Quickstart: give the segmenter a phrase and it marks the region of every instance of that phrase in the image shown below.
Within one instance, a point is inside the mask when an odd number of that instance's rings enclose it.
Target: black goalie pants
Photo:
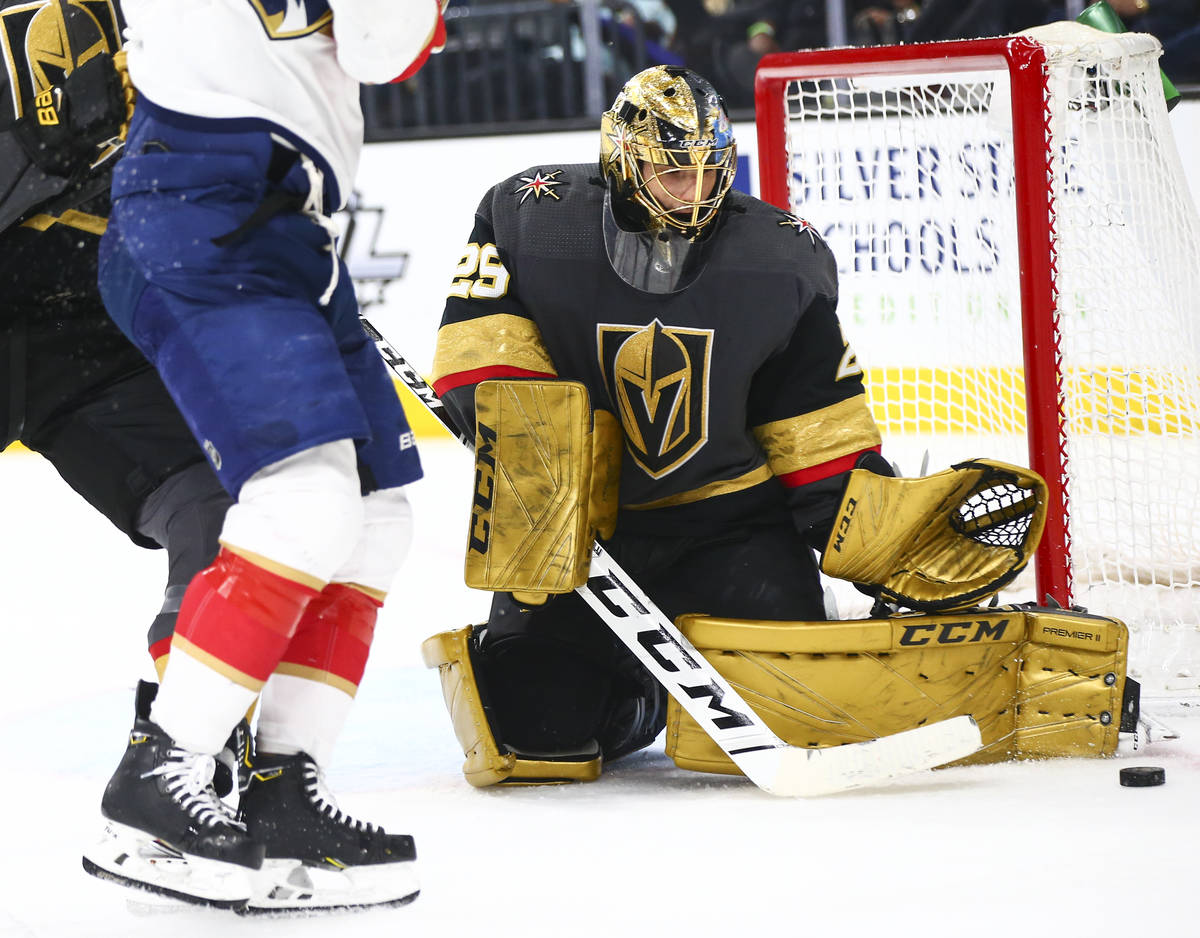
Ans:
[[[525,752],[558,752],[584,749],[589,738],[598,741],[606,762],[650,744],[665,725],[666,692],[576,593],[558,595],[542,606],[522,606],[508,594],[495,594],[486,629],[480,637],[479,675],[486,688],[496,733],[503,743]],[[618,536],[604,546],[670,619],[689,612],[744,619],[806,620],[824,618],[824,605],[814,556],[788,519],[778,524],[749,527],[709,537]]]

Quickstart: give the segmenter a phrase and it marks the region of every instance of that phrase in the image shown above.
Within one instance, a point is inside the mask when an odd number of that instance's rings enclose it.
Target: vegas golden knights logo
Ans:
[[[0,109],[0,117],[19,118],[37,95],[62,82],[74,69],[98,54],[117,51],[121,45],[117,13],[111,0],[35,0],[35,2],[8,6],[0,12],[0,47],[8,80],[7,101]]]
[[[634,461],[652,478],[661,478],[681,466],[705,444],[708,434],[708,404],[712,330],[665,326],[656,320],[646,326],[599,324],[597,334],[598,353],[603,374],[624,431],[626,443]]]
[[[260,20],[268,36],[273,40],[284,40],[302,37],[322,29],[332,22],[332,14],[327,0],[248,0]]]

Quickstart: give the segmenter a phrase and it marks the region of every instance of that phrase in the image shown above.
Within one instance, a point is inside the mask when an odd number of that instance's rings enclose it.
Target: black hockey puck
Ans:
[[[1162,767],[1148,766],[1135,766],[1120,769],[1119,775],[1120,785],[1126,787],[1151,787],[1163,785],[1165,781],[1165,771]]]

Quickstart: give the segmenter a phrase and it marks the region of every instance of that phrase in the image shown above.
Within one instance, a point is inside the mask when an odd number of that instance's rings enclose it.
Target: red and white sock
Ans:
[[[308,753],[321,766],[327,765],[365,670],[381,600],[358,587],[332,582],[310,603],[276,669],[263,689],[255,744],[260,751],[279,754]]]
[[[214,753],[222,748],[231,729],[251,705],[286,650],[305,610],[319,590],[275,572],[227,549],[222,549],[214,563],[193,578],[183,600],[162,683],[150,716],[186,750]]]

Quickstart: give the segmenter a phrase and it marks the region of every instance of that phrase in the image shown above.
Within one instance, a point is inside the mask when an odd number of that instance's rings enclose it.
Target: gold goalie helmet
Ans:
[[[608,184],[605,217],[605,241],[613,267],[631,285],[650,292],[663,293],[679,291],[695,279],[703,265],[703,250],[697,247],[714,231],[719,210],[733,182],[736,165],[736,146],[723,101],[709,81],[684,67],[656,66],[634,75],[618,94],[611,108],[602,115],[600,166]]]

